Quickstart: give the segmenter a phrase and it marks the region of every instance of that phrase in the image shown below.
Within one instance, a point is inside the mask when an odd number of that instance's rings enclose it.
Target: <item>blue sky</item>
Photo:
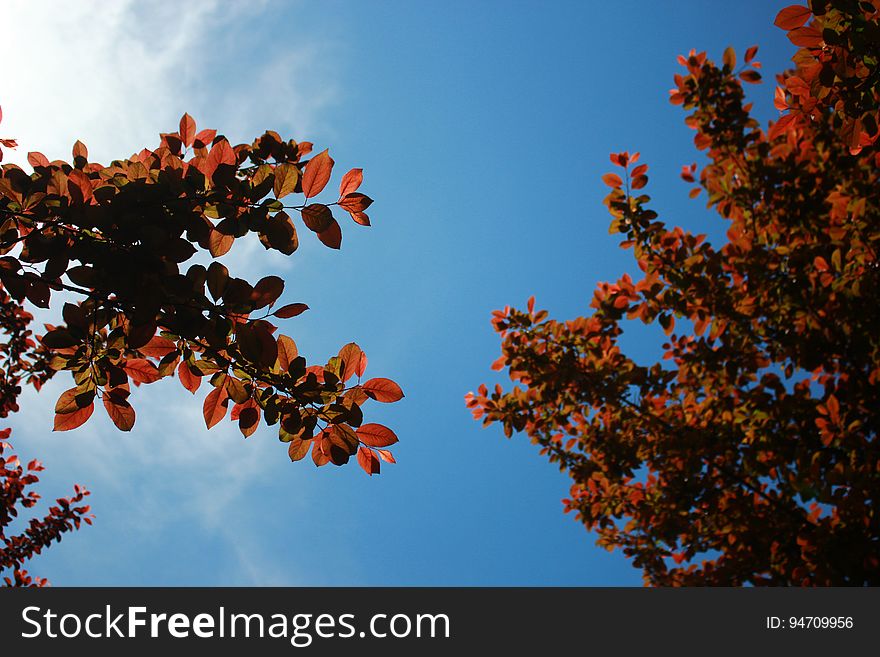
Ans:
[[[251,280],[272,272],[288,280],[283,302],[305,301],[313,310],[282,325],[312,362],[322,363],[348,341],[357,341],[369,357],[368,375],[392,377],[408,395],[399,404],[365,407],[369,419],[387,424],[398,433],[397,463],[371,479],[356,466],[315,468],[307,461],[291,465],[273,430],[263,427],[245,442],[230,421],[205,431],[200,411],[204,392],[193,399],[175,380],[142,387],[132,397],[139,416],[133,433],[121,435],[99,411],[83,429],[52,434],[52,406],[70,380],[61,374],[39,394],[27,393],[13,425],[13,443],[22,458],[40,457],[47,467],[39,490],[47,500],[65,494],[76,481],[91,489],[96,525],[73,534],[32,562],[29,569],[61,585],[641,585],[641,576],[620,553],[607,553],[560,507],[569,482],[521,436],[507,442],[498,427],[482,430],[462,404],[464,393],[494,379],[489,367],[500,351],[488,319],[493,308],[523,304],[530,295],[559,319],[585,314],[595,284],[634,268],[608,231],[601,174],[611,169],[608,152],[637,149],[651,168],[648,192],[664,220],[714,235],[722,234],[720,221],[688,196],[679,168],[698,159],[680,109],[666,102],[678,55],[696,47],[719,59],[724,46],[760,45],[758,58],[770,74],[785,68],[794,49],[771,23],[780,6],[769,2],[342,2],[319,3],[117,2],[107,5],[12,2],[0,6],[5,52],[28,63],[0,79],[3,135],[19,138],[19,163],[30,149],[66,159],[75,138],[88,144],[92,158],[103,162],[157,144],[157,133],[174,130],[184,110],[238,144],[269,128],[330,150],[340,175],[354,165],[365,168],[364,191],[375,199],[370,229],[344,222],[342,251],[329,251],[307,234],[293,258],[267,253],[257,244],[236,246],[223,263]],[[634,353],[648,360],[656,354],[648,332],[635,329],[624,338]],[[772,118],[772,83],[749,88],[760,117]]]

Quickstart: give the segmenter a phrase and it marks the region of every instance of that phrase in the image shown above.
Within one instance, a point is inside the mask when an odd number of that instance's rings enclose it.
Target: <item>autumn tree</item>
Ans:
[[[4,349],[9,365],[0,375],[0,404],[14,412],[21,382],[39,387],[57,372],[70,372],[74,385],[60,396],[55,406],[54,431],[79,428],[100,405],[120,431],[131,431],[136,421],[131,388],[174,376],[194,395],[207,380],[203,411],[208,429],[228,416],[248,438],[262,422],[276,428],[292,462],[310,455],[316,466],[346,464],[353,455],[369,475],[380,473],[380,461],[395,462],[387,448],[398,441],[394,431],[378,423],[365,423],[362,408],[370,399],[390,404],[404,396],[399,386],[388,378],[364,378],[368,358],[355,342],[345,345],[323,365],[308,365],[292,338],[278,333],[275,320],[290,320],[309,309],[303,302],[279,304],[285,281],[271,274],[252,284],[234,275],[220,260],[239,238],[258,238],[264,247],[290,256],[300,247],[295,217],[326,246],[339,250],[343,232],[332,211],[337,208],[363,227],[371,224],[366,212],[373,200],[359,191],[364,173],[356,167],[342,176],[334,200],[318,201],[331,179],[334,163],[327,150],[312,155],[312,143],[287,140],[269,130],[249,144],[234,145],[213,129],[197,131],[194,119],[184,114],[176,132],[161,134],[159,146],[104,165],[90,161],[86,145],[75,142],[70,163],[29,152],[31,172],[7,163],[0,170],[0,314],[9,321],[31,319],[23,304],[60,311],[60,319],[35,340],[10,334]],[[33,475],[6,476],[18,486],[35,482]],[[3,139],[2,146],[15,147],[15,140]]]
[[[89,492],[76,484],[73,496],[58,499],[45,516],[32,518],[21,531],[14,530],[12,524],[21,510],[34,508],[41,496],[32,489],[39,480],[38,473],[44,468],[38,460],[32,460],[25,467],[13,452],[9,441],[11,428],[0,429],[0,572],[8,572],[1,582],[7,586],[43,586],[48,583],[45,578],[33,577],[24,566],[29,559],[51,545],[53,541],[59,541],[65,532],[79,528],[82,522],[90,524],[89,506],[82,503]],[[0,347],[0,418],[5,418],[18,410],[17,402],[23,378],[38,387],[48,378],[49,374],[42,361],[30,357],[36,345],[29,325],[34,317],[0,288],[0,330],[5,338]]]
[[[880,1],[812,0],[809,5],[783,8],[775,20],[797,47],[793,69],[776,76],[775,105],[784,114],[765,130],[752,115],[741,84],[761,82],[755,47],[748,49],[739,68],[732,48],[717,65],[701,52],[682,57],[670,101],[683,107],[706,165],[684,167],[682,175],[727,224],[726,241],[715,247],[702,235],[666,225],[648,206],[646,164],[625,152],[610,155],[617,172],[605,175],[612,231],[633,254],[643,276],[597,285],[588,315],[561,322],[535,310],[533,298],[525,311],[508,307],[494,314],[493,323],[502,338],[502,354],[494,368],[507,369],[515,386],[469,393],[466,403],[485,424],[501,422],[507,435],[523,431],[574,481],[564,505],[609,549],[620,548],[650,585],[880,585],[880,312],[880,198],[878,131],[880,91]],[[659,325],[667,336],[657,363],[636,363],[618,345],[624,319]]]

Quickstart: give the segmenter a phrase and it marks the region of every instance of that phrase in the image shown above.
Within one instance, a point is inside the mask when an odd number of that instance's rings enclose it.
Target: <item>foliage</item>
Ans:
[[[880,313],[880,268],[877,251],[880,240],[878,90],[880,1],[817,0],[808,7],[787,7],[775,21],[800,48],[793,59],[797,68],[777,76],[776,106],[787,113],[765,131],[751,115],[741,84],[761,81],[753,47],[738,70],[734,50],[726,49],[721,65],[694,51],[679,60],[686,70],[676,77],[670,100],[690,112],[686,119],[708,164],[683,168],[682,175],[728,223],[727,242],[717,249],[702,236],[664,224],[648,206],[646,165],[626,152],[610,156],[620,173],[606,174],[612,233],[620,233],[644,274],[639,281],[625,275],[614,283],[600,283],[593,296],[590,315],[567,321],[548,320],[546,311],[505,309],[494,314],[493,325],[502,337],[502,354],[494,368],[508,368],[515,387],[467,394],[467,404],[484,423],[502,422],[507,435],[522,430],[574,480],[566,504],[607,549],[621,548],[651,585],[744,584],[859,585],[880,583],[880,444]],[[625,355],[618,344],[624,318],[661,326],[668,337],[661,361],[644,366]]]
[[[86,145],[76,141],[71,164],[30,152],[31,175],[14,165],[3,165],[0,182],[0,253],[11,254],[0,258],[0,282],[14,300],[48,308],[55,292],[66,291],[82,297],[81,301],[63,303],[61,326],[49,325],[32,356],[40,365],[41,377],[65,370],[72,373],[75,385],[60,396],[55,408],[54,430],[72,430],[89,420],[97,400],[120,430],[131,431],[136,419],[130,388],[175,375],[194,394],[206,378],[211,387],[202,406],[207,427],[214,426],[228,414],[247,438],[261,421],[276,426],[292,460],[302,459],[310,450],[315,465],[344,464],[354,455],[369,474],[378,473],[380,460],[394,461],[385,448],[398,441],[391,429],[363,423],[362,405],[369,399],[392,403],[404,396],[398,385],[385,378],[361,380],[368,360],[356,343],[346,345],[324,365],[308,366],[291,338],[278,334],[268,318],[291,319],[309,308],[301,302],[274,308],[284,289],[283,279],[269,275],[252,284],[231,274],[219,260],[237,240],[253,232],[265,247],[291,256],[300,243],[290,210],[328,247],[340,249],[342,233],[331,206],[342,208],[360,225],[371,225],[366,211],[373,201],[358,190],[364,177],[361,169],[352,169],[341,178],[338,200],[328,204],[314,201],[329,183],[335,163],[326,149],[308,159],[313,144],[285,140],[270,130],[249,144],[233,145],[214,130],[197,131],[194,119],[184,114],[177,132],[162,134],[160,146],[106,166],[89,161]],[[198,264],[181,269],[201,249],[214,258],[208,267]],[[298,205],[282,202],[297,193],[305,197]]]
[[[6,586],[44,586],[49,582],[44,578],[34,578],[23,567],[24,563],[54,541],[60,541],[62,534],[73,529],[78,529],[83,521],[90,524],[89,505],[78,505],[90,492],[77,485],[72,497],[56,499],[56,503],[42,519],[32,518],[22,533],[11,533],[10,525],[18,515],[19,507],[30,509],[36,505],[40,497],[34,490],[26,490],[39,481],[37,473],[44,469],[38,460],[33,460],[24,468],[7,441],[12,433],[10,428],[0,429],[0,571],[9,571],[10,575],[2,578]],[[27,355],[35,346],[29,326],[32,316],[0,288],[0,329],[5,335],[5,342],[0,345],[2,364],[0,368],[0,417],[4,418],[18,410],[17,399],[21,391],[20,382],[25,375],[36,385],[45,380],[47,373],[39,369]]]

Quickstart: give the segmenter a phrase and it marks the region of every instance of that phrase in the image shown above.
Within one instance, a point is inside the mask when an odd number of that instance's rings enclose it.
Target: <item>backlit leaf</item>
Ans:
[[[373,378],[362,384],[363,391],[371,398],[384,403],[391,403],[399,400],[405,396],[400,387],[392,380],[385,378]]]
[[[94,402],[74,412],[63,414],[55,414],[53,431],[65,431],[74,429],[85,423],[91,416],[94,410]]]
[[[341,199],[347,195],[355,192],[360,186],[363,180],[363,169],[359,168],[353,168],[344,175],[340,183],[339,194],[339,198]]]
[[[310,308],[305,303],[292,303],[284,306],[273,312],[273,316],[284,319],[298,316]]]
[[[776,26],[784,30],[791,30],[802,26],[808,21],[811,15],[811,11],[808,7],[799,5],[791,5],[779,11],[774,21]]]
[[[302,179],[302,186],[303,192],[308,199],[316,196],[323,190],[330,178],[334,163],[333,159],[329,156],[328,150],[325,150],[314,156],[308,163],[305,168]]]
[[[380,424],[374,423],[370,423],[360,426],[355,432],[358,438],[362,443],[371,447],[381,448],[389,446],[399,441],[397,437],[392,430]]]
[[[203,405],[203,415],[208,429],[212,428],[225,417],[228,404],[228,395],[224,386],[212,390],[207,396]]]
[[[274,187],[274,193],[276,198],[280,199],[294,192],[299,179],[299,170],[294,164],[288,163],[283,163],[276,166],[275,170]]]

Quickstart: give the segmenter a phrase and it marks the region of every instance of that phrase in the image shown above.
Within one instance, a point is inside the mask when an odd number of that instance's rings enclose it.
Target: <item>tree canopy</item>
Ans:
[[[53,430],[68,431],[85,424],[99,404],[119,430],[130,431],[136,422],[132,388],[174,376],[194,395],[206,379],[209,389],[202,406],[208,429],[228,416],[248,438],[262,422],[275,426],[292,462],[310,455],[316,466],[346,464],[353,455],[368,475],[379,474],[381,462],[395,462],[388,448],[399,440],[389,427],[364,421],[363,405],[371,399],[388,404],[403,398],[402,388],[388,378],[364,378],[368,358],[356,343],[346,344],[323,365],[309,365],[292,338],[278,333],[277,320],[290,320],[309,309],[300,301],[278,305],[286,283],[272,274],[252,283],[235,276],[219,259],[228,253],[236,240],[253,234],[265,247],[290,256],[300,247],[293,215],[326,246],[339,250],[343,233],[333,211],[336,207],[361,226],[369,226],[370,197],[360,191],[364,172],[357,167],[342,175],[334,201],[317,201],[330,182],[335,164],[327,149],[313,155],[312,143],[287,140],[269,130],[249,144],[234,145],[211,128],[198,131],[194,119],[185,113],[176,132],[161,134],[159,146],[104,165],[91,161],[85,144],[75,142],[70,163],[29,152],[30,173],[11,163],[0,167],[0,326],[8,338],[0,348],[0,414],[16,412],[23,383],[38,389],[58,372],[70,372],[74,385],[57,399]],[[24,560],[80,521],[89,508],[74,506],[88,493],[77,487],[74,498],[59,500],[60,508],[19,538],[3,534],[18,505],[32,506],[36,498],[24,494],[24,488],[36,482],[37,463],[25,474],[8,453],[3,466],[0,568],[13,567],[15,583],[32,582],[20,567]],[[60,310],[60,320],[35,337],[28,325],[34,319],[24,304]],[[210,264],[188,264],[199,252]],[[0,146],[17,147],[15,139],[2,139]]]
[[[651,585],[752,584],[859,585],[880,583],[880,444],[880,312],[880,266],[877,251],[880,240],[878,113],[880,106],[880,1],[813,0],[808,7],[791,5],[777,14],[776,23],[796,46],[795,67],[778,75],[774,102],[783,115],[765,129],[752,115],[742,84],[761,82],[755,47],[746,50],[741,67],[729,47],[718,64],[695,50],[682,58],[669,99],[688,112],[686,120],[707,163],[683,167],[682,176],[727,223],[726,241],[714,247],[703,235],[665,224],[649,206],[647,167],[637,153],[612,153],[615,171],[602,177],[611,190],[605,200],[612,217],[610,232],[622,235],[622,247],[631,251],[643,276],[598,284],[586,316],[560,322],[533,307],[496,311],[492,322],[502,339],[502,354],[493,367],[508,370],[513,388],[483,386],[466,397],[476,419],[501,423],[507,435],[523,431],[574,481],[564,505],[609,549],[621,548]],[[625,319],[659,325],[667,336],[659,362],[643,364],[624,354],[619,343]]]

